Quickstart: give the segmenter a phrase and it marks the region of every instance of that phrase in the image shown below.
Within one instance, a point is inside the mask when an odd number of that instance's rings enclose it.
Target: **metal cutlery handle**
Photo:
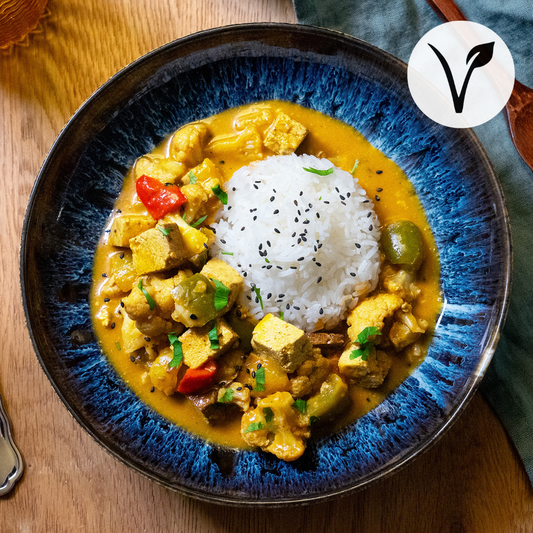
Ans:
[[[7,494],[13,487],[22,474],[23,470],[23,463],[21,455],[13,440],[10,422],[2,403],[2,398],[0,395],[0,496]]]

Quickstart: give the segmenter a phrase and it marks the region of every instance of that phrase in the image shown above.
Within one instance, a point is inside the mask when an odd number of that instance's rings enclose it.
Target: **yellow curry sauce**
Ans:
[[[362,135],[346,124],[315,111],[286,102],[272,101],[229,110],[201,121],[208,125],[213,139],[234,134],[233,124],[236,116],[246,114],[247,108],[281,111],[308,128],[309,133],[296,152],[328,158],[335,165],[353,174],[374,202],[374,209],[382,226],[398,220],[409,220],[415,223],[422,232],[425,251],[425,259],[418,273],[416,285],[422,290],[412,309],[417,318],[426,320],[429,324],[428,333],[433,330],[441,305],[439,282],[439,262],[436,246],[424,212],[412,186],[401,169],[365,140]],[[172,422],[206,439],[222,445],[234,447],[247,447],[240,433],[240,417],[235,417],[223,425],[212,425],[185,396],[178,394],[169,396],[153,388],[145,367],[130,360],[130,356],[121,349],[121,295],[114,296],[105,301],[102,289],[109,271],[111,258],[122,252],[107,243],[108,233],[104,232],[95,255],[91,308],[93,318],[105,306],[117,312],[113,327],[106,327],[98,320],[93,320],[95,331],[103,350],[119,374],[141,400]],[[352,407],[338,418],[335,423],[319,431],[334,431],[363,415],[381,402],[393,389],[397,387],[422,360],[411,361],[404,355],[396,355],[384,384],[376,389],[363,388],[356,385],[351,386]],[[107,228],[118,213],[146,214],[146,210],[135,194],[135,179],[130,171]],[[223,155],[206,153],[218,167],[224,181],[229,180],[235,171],[252,161],[234,156],[227,149]],[[166,155],[168,141],[164,143],[153,152]],[[425,334],[425,344],[430,342],[430,333]],[[263,156],[271,155],[266,148]],[[229,138],[228,147],[233,141]]]

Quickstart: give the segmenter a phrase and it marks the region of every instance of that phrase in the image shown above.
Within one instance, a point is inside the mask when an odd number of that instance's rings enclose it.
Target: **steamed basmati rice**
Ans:
[[[374,289],[377,284],[380,264],[379,241],[379,223],[371,201],[351,174],[336,167],[330,161],[307,155],[274,156],[239,169],[225,186],[229,201],[220,212],[215,225],[216,241],[211,250],[213,256],[223,260],[235,268],[245,279],[245,288],[240,301],[258,320],[269,313],[279,316],[282,311],[285,320],[308,332],[332,327],[346,317],[348,310],[356,305],[358,297]],[[316,174],[312,169],[332,172],[325,175]]]

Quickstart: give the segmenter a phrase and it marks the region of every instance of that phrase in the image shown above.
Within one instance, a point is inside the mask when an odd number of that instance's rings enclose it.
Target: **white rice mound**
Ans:
[[[211,249],[212,256],[227,262],[245,278],[245,287],[240,302],[259,320],[269,312],[278,317],[282,311],[285,320],[308,332],[332,327],[339,323],[357,303],[358,298],[377,287],[380,264],[379,240],[380,236],[379,221],[373,209],[373,204],[352,174],[334,166],[329,160],[307,155],[272,156],[236,171],[225,187],[229,201],[218,214],[215,225],[216,241]],[[322,170],[334,169],[331,174],[320,176],[303,168]]]

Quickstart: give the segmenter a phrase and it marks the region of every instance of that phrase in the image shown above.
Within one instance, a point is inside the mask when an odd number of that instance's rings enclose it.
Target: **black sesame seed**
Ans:
[[[376,201],[380,201],[380,197],[377,195],[375,195],[375,199]]]
[[[249,301],[253,300],[252,299],[250,295],[248,295],[246,296]]]
[[[242,315],[241,311],[238,309],[236,311],[236,316],[240,318]]]
[[[263,246],[261,242],[258,247],[259,250],[262,250],[262,246]]]
[[[251,373],[252,378],[255,378],[256,377],[256,373],[257,372],[253,371]]]
[[[123,259],[124,257],[124,253],[123,251],[120,255],[120,259]]]
[[[271,246],[271,244],[269,240],[267,240],[266,243],[270,248]]]
[[[378,192],[382,192],[383,190],[383,188],[377,188],[376,191]]]
[[[110,298],[104,298],[104,302],[109,302],[110,300]]]
[[[102,273],[102,277],[106,278],[107,276],[107,274],[106,273]]]
[[[262,364],[260,363],[257,364],[257,369],[260,369],[262,366]]]
[[[367,218],[369,218],[372,214],[373,213],[369,212],[367,214]]]
[[[369,203],[369,200],[365,200],[361,203]]]
[[[208,247],[206,243],[203,243],[204,248],[207,249],[208,249]]]
[[[255,184],[253,184],[254,188],[258,190],[259,187]]]
[[[294,220],[297,224],[299,221],[299,220],[296,216]]]
[[[340,193],[339,189],[337,188],[339,187],[335,187],[336,192],[339,193]]]
[[[116,324],[113,322],[111,325],[111,329],[114,329]]]
[[[321,282],[323,278],[321,277],[320,276],[317,280],[317,283],[320,283]]]
[[[377,169],[376,174],[381,174],[384,172],[382,170],[378,170]]]
[[[274,214],[278,214],[279,213],[279,209],[277,209],[272,213]]]
[[[270,299],[272,297],[272,293],[268,293],[267,298],[268,299]]]
[[[355,243],[356,248],[359,248],[357,249],[361,248],[361,245],[359,243]]]
[[[290,309],[290,305],[289,302],[286,306],[286,309],[289,310]]]
[[[368,226],[370,227],[368,228],[370,232],[371,231],[373,230],[373,225],[372,224]]]
[[[236,389],[237,391],[241,391],[242,389],[242,387],[237,387]]]
[[[256,180],[255,183],[260,184],[261,182],[261,180]]]
[[[153,385],[150,390],[151,394],[152,393],[155,391],[155,387]]]
[[[190,319],[192,320],[196,320],[199,318],[194,314],[190,314]]]
[[[343,201],[341,201],[341,204],[345,206],[346,206],[346,203]]]
[[[346,199],[345,196],[341,195],[339,195],[339,197],[341,200],[345,200]]]
[[[293,202],[295,206],[298,206],[298,204],[297,200],[294,200]]]
[[[346,195],[348,199],[349,197],[350,199],[351,194],[349,191]]]
[[[272,268],[274,266],[272,265],[267,265],[266,268],[268,270]]]
[[[297,259],[299,260],[297,261],[302,261],[306,258],[303,257],[301,257]]]
[[[247,277],[247,272],[243,272],[243,277]]]
[[[317,218],[320,218],[320,213],[317,212],[316,215]]]
[[[235,192],[236,190],[235,186],[234,188],[233,186],[232,191]]]
[[[299,216],[301,216],[301,211],[299,210],[297,211]]]
[[[275,197],[273,196],[270,197],[270,202],[273,202],[275,199]]]
[[[228,211],[232,209],[232,206],[230,205],[228,205],[227,208]]]
[[[296,232],[294,232],[291,237],[295,238],[294,237],[296,236]]]
[[[318,243],[318,249],[319,249],[323,246],[321,242],[319,245]]]
[[[250,369],[248,368],[246,368],[246,373],[250,374]]]
[[[241,231],[244,231],[245,230],[245,226],[244,225],[241,229]]]
[[[297,269],[297,267],[295,266],[291,266],[290,269]]]
[[[131,355],[130,358],[131,362],[135,362],[135,359],[133,355]]]
[[[145,336],[144,339],[146,342],[150,342],[151,340],[151,338],[147,336]]]
[[[274,228],[274,231],[279,234],[281,233],[279,229],[278,228]]]
[[[352,272],[349,274],[353,277],[357,276],[356,275],[356,273]]]
[[[330,202],[328,201],[324,201],[325,204],[330,204]]]
[[[319,267],[321,267],[321,263],[317,262],[316,265]]]
[[[303,191],[300,191],[299,195],[300,197],[303,196]]]
[[[321,316],[324,312],[323,308],[320,308],[319,313]]]
[[[304,236],[301,237],[304,242],[307,242],[307,238]]]
[[[226,241],[223,239],[222,238],[220,242],[223,244],[226,244]]]
[[[293,307],[294,309],[299,311],[300,309],[300,307],[294,306]]]
[[[298,237],[297,244],[299,244],[303,241],[301,240],[303,239],[299,238]]]
[[[257,216],[254,216],[253,219],[253,221],[256,221],[257,220]]]
[[[281,270],[284,269],[282,267],[278,265],[278,266],[275,267],[279,269]]]
[[[252,392],[253,388],[251,385],[247,384],[243,385],[250,390],[251,390]]]

